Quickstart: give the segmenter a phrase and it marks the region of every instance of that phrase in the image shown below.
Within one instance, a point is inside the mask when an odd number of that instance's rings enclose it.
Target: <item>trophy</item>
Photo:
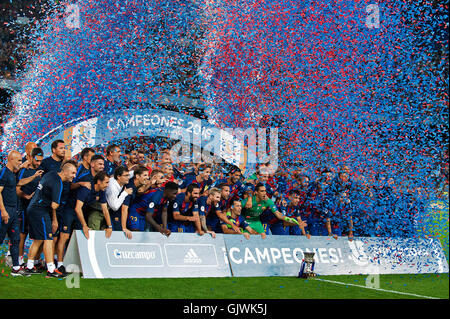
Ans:
[[[300,271],[298,277],[299,278],[305,278],[314,277],[317,275],[312,271],[314,271],[314,267],[315,263],[314,258],[314,252],[304,252],[304,258],[302,261]]]

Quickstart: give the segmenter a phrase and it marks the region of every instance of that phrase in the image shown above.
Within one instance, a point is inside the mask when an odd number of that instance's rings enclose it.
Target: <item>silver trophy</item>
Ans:
[[[314,272],[314,267],[315,263],[314,258],[315,253],[313,252],[304,252],[304,259],[303,259],[298,277],[300,278],[304,278],[315,277],[316,275]]]

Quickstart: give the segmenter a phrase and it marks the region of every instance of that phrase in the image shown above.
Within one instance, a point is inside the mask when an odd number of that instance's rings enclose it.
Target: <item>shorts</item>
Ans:
[[[136,212],[134,213],[130,213],[127,220],[127,228],[132,231],[145,231],[146,225],[146,221],[145,216],[140,215],[140,214]]]
[[[121,211],[117,211],[117,212],[110,211],[110,216],[112,228],[113,231],[122,231],[121,216]]]
[[[52,227],[52,223],[50,215],[48,211],[36,209],[28,209],[27,212],[29,219],[29,237],[34,240],[53,240]]]
[[[268,235],[272,234],[270,232],[270,224],[266,223],[262,223],[263,229],[264,229],[264,233],[267,235]]]
[[[27,235],[29,232],[29,226],[28,215],[26,209],[26,208],[19,211],[18,219],[19,221],[19,229],[21,234],[23,234]]]
[[[209,219],[206,219],[206,224],[208,228],[209,229],[215,232],[221,233],[222,232],[220,224],[220,220],[217,216]]]
[[[60,231],[61,233],[62,217],[62,213],[57,211],[56,214],[58,223],[58,227],[55,233],[53,233],[53,237],[59,237]]]
[[[17,214],[17,210],[16,207],[10,207],[6,206],[5,208],[9,215],[9,219],[7,224],[0,220],[0,245],[2,245],[7,234],[10,240],[10,245],[9,247],[12,259],[13,266],[19,266],[19,244],[20,240],[19,229],[19,222]]]
[[[331,227],[331,229],[332,233],[338,236],[342,236],[342,230],[339,224],[333,224],[332,222]]]
[[[70,208],[66,207],[68,208],[64,208],[64,210],[61,215],[61,223],[59,228],[62,233],[69,234],[74,230],[82,230],[82,225],[78,218],[74,209]]]
[[[167,224],[167,228],[172,232],[178,232],[179,224],[176,222],[168,222]]]
[[[251,228],[255,231],[259,233],[264,233],[265,231],[265,230],[261,222],[262,221],[256,220],[258,221],[253,221],[247,220],[247,222]],[[270,229],[270,224],[269,227]]]
[[[193,223],[191,222],[186,223],[184,222],[171,222],[169,223],[168,224],[168,228],[171,232],[186,233],[195,233],[195,227]]]
[[[289,226],[284,226],[282,222],[276,222],[278,223],[271,224],[269,225],[270,229],[272,235],[289,235]]]
[[[162,214],[160,213],[154,213],[152,216],[152,217],[157,224],[161,225],[161,228],[163,223],[162,220]]]
[[[188,223],[190,224],[180,224],[178,230],[178,232],[187,233],[195,233],[196,230],[194,224],[192,223]]]
[[[308,230],[311,236],[327,236],[328,234],[328,232],[325,225],[323,221],[319,219],[308,219],[307,221],[308,227],[307,225],[307,230]]]
[[[289,226],[289,235],[301,236],[302,234],[302,232],[299,226],[295,225],[296,226]]]
[[[93,230],[102,230],[102,226],[103,226],[106,224],[103,212],[95,211],[97,210],[92,210],[89,215],[88,220],[88,227]]]

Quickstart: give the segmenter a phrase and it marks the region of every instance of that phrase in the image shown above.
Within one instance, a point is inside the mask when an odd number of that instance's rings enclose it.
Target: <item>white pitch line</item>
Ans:
[[[396,291],[383,289],[379,288],[370,287],[359,285],[341,282],[334,281],[323,279],[318,278],[314,278],[314,280],[322,281],[332,283],[349,286],[353,286],[363,288],[369,289],[386,292],[400,294],[404,295],[408,295],[417,297],[431,299],[441,299],[441,298],[426,296],[415,294],[403,292]]]

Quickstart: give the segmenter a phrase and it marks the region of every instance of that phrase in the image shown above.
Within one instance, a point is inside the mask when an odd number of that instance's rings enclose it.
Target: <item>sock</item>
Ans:
[[[13,270],[18,271],[20,268],[20,266],[13,266]]]
[[[11,255],[9,250],[8,249],[6,256],[10,256]]]
[[[19,265],[22,265],[24,263],[24,259],[23,256],[19,256]]]
[[[57,268],[61,268],[59,267],[63,266],[63,262],[59,262],[58,260],[57,267]]]
[[[31,269],[34,267],[35,263],[34,263],[35,261],[31,259],[28,259],[26,268]]]
[[[51,263],[47,263],[47,268],[48,272],[52,272],[50,273],[54,272],[55,268],[55,264],[52,262]]]

